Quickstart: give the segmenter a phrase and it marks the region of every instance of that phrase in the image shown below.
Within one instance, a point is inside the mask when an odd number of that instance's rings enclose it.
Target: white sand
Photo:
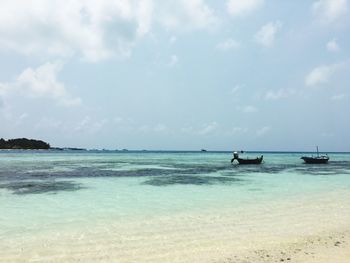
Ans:
[[[24,232],[23,235],[9,237],[5,240],[0,240],[0,262],[138,262],[169,262],[173,263],[184,262],[271,262],[350,263],[350,203],[349,192],[344,190],[321,196],[306,197],[302,199],[278,201],[258,206],[251,204],[239,209],[223,209],[219,207],[216,211],[204,211],[191,214],[177,214],[159,217],[152,217],[127,222],[123,222],[115,218],[108,221],[98,221],[83,225],[56,226],[55,230],[39,232]]]

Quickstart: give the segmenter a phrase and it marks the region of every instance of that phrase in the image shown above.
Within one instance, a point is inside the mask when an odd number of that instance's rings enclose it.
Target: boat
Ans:
[[[259,157],[251,159],[249,158],[240,158],[238,153],[236,152],[233,153],[233,159],[232,157],[231,162],[232,164],[234,160],[237,160],[239,164],[261,164],[263,160],[263,155],[262,155]]]
[[[237,158],[238,163],[241,164],[261,164],[263,160],[263,155],[260,155],[262,156],[252,159],[247,158],[245,159],[241,158]]]
[[[326,155],[319,155],[318,146],[316,146],[317,150],[317,155],[316,157],[312,156],[311,157],[305,156],[301,157],[302,161],[303,159],[306,164],[324,164],[328,163],[329,159],[330,158]]]

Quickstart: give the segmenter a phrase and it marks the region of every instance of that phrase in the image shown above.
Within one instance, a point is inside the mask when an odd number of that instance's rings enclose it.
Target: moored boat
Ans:
[[[233,159],[232,157],[231,162],[232,164],[234,160],[237,160],[239,164],[261,164],[263,160],[263,155],[260,156],[260,157],[249,159],[251,158],[240,158],[238,153],[236,152],[233,153]]]
[[[319,155],[318,146],[316,146],[317,150],[317,155],[316,157],[312,156],[304,156],[300,158],[307,164],[324,164],[328,163],[329,159],[330,158],[326,155]]]
[[[304,156],[300,158],[303,159],[305,163],[310,164],[323,164],[328,163],[329,159],[329,157],[328,156],[324,156],[310,157],[309,157]]]

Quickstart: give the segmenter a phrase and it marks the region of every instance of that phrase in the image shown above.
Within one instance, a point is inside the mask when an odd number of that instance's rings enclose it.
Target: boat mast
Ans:
[[[317,147],[316,145],[317,151],[317,157],[319,157],[318,145]]]

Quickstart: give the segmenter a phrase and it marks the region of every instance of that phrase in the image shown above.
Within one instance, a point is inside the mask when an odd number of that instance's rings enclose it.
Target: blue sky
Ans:
[[[312,150],[317,146],[326,151],[349,151],[350,114],[350,0],[279,1],[275,0],[228,0],[224,1],[202,0],[148,0],[140,1],[122,0],[58,1],[34,0],[30,1],[2,0],[0,14],[0,138],[26,137],[42,139],[54,146],[119,149],[154,149],[195,150],[203,148],[214,150],[244,149],[249,150]]]

